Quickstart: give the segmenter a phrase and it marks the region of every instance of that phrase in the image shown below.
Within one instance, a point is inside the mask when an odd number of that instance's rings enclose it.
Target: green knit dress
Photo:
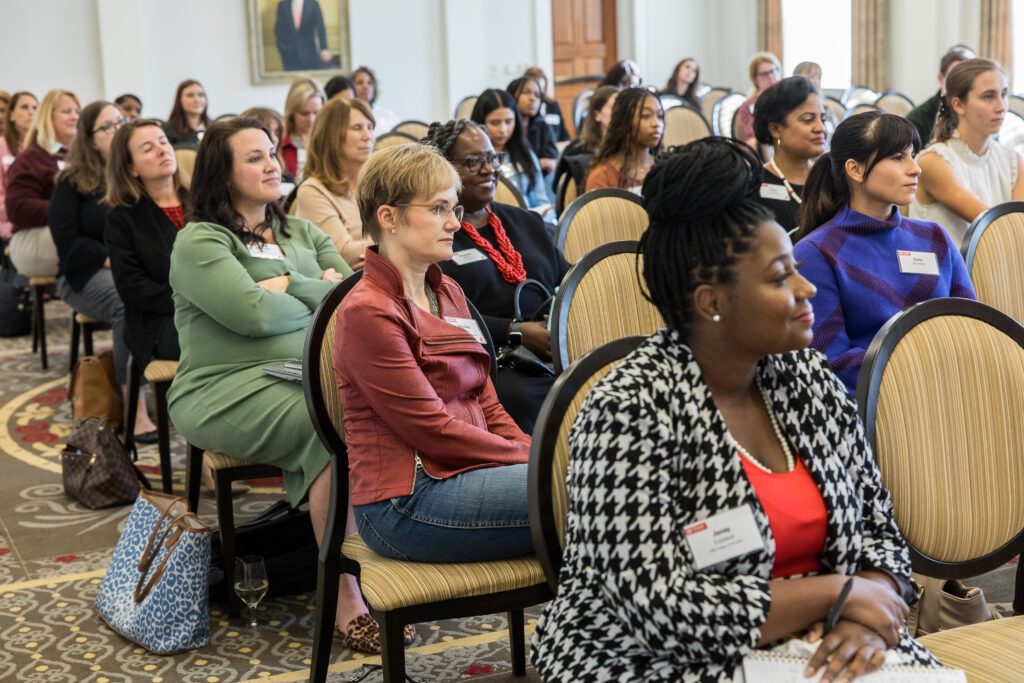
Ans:
[[[193,445],[248,461],[281,467],[291,504],[301,503],[313,481],[329,463],[329,455],[314,432],[300,385],[264,375],[262,367],[301,359],[306,331],[316,307],[336,283],[319,279],[329,267],[346,276],[352,272],[325,234],[310,222],[289,216],[287,226],[290,237],[284,237],[276,226],[273,233],[284,258],[259,257],[226,227],[210,223],[190,223],[178,234],[171,256],[170,274],[181,353],[178,372],[168,394],[169,414],[177,430]],[[255,282],[281,275],[291,276],[285,292],[268,291]]]

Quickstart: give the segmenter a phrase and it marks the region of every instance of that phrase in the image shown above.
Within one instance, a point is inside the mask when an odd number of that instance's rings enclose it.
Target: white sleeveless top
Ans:
[[[920,153],[919,157],[932,152],[937,153],[950,164],[954,176],[961,185],[988,207],[1010,201],[1018,173],[1016,153],[993,139],[989,140],[985,154],[979,157],[957,135],[945,142],[933,143]],[[910,218],[936,222],[946,229],[956,246],[960,245],[966,233],[969,223],[941,204],[923,205],[915,198],[910,207]]]

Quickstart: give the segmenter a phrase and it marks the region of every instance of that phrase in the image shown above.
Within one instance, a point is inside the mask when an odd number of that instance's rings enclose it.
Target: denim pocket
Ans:
[[[370,549],[380,555],[394,559],[405,561],[409,561],[409,556],[403,553],[390,544],[379,532],[364,512],[358,525],[358,532],[360,536]]]

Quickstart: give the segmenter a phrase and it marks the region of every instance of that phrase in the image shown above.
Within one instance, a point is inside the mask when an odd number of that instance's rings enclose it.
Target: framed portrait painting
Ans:
[[[248,10],[250,55],[253,85],[289,83],[298,76],[328,77],[350,72],[348,9],[347,0],[246,0]]]

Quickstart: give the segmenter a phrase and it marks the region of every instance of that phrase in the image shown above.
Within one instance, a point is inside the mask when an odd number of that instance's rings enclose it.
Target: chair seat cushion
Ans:
[[[964,670],[970,683],[980,682],[1019,681],[1024,671],[1024,617],[1009,617],[952,629],[924,636],[918,639],[947,667]]]
[[[81,313],[75,313],[75,321],[77,324],[88,325],[99,325],[101,324],[106,325],[105,321],[100,320]]]
[[[55,284],[56,280],[55,276],[31,276],[29,279],[29,285],[33,287],[40,286],[46,286]]]
[[[253,463],[220,453],[209,451],[205,451],[204,455],[206,462],[210,464],[211,469],[215,471],[237,467],[245,467],[253,464]]]
[[[358,534],[353,534],[344,541],[342,549],[343,556],[360,564],[360,584],[364,598],[376,610],[386,611],[409,606],[513,590],[544,583],[546,578],[534,554],[502,561],[466,563],[424,563],[395,560],[380,556],[368,548]]]
[[[145,368],[143,373],[147,381],[152,382],[167,382],[171,381],[175,378],[178,365],[178,361],[160,360],[152,360]]]

